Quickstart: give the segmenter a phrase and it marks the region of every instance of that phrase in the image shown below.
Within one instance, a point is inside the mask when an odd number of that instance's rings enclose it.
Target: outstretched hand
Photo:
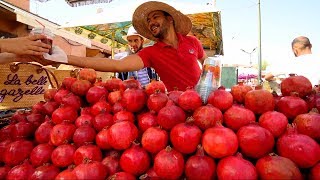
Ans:
[[[5,52],[12,53],[19,55],[42,55],[49,52],[50,45],[49,45],[37,40],[45,39],[47,37],[46,36],[40,34],[36,35],[32,35],[23,37],[15,38],[3,39],[5,46],[2,47],[1,52]]]
[[[68,58],[65,52],[57,46],[53,46],[52,49],[52,53],[50,56],[48,53],[43,55],[43,57],[47,60],[48,60],[58,63],[68,63]]]

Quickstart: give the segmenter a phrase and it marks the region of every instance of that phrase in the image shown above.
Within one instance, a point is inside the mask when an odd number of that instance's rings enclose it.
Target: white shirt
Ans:
[[[320,57],[318,57],[312,54],[306,54],[298,57],[294,60],[292,64],[292,68],[289,69],[293,72],[288,72],[290,73],[294,73],[298,75],[301,75],[309,79],[313,86],[316,85],[318,85],[320,80]]]

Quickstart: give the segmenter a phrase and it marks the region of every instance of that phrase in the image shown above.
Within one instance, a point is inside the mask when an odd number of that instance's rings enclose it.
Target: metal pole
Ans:
[[[259,33],[258,42],[258,83],[261,84],[262,82],[262,76],[261,72],[262,66],[262,62],[261,57],[262,59],[261,46],[261,13],[260,4],[260,0],[258,0],[258,35]]]

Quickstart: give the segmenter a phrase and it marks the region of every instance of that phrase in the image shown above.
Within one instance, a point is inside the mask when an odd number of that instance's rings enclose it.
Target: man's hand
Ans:
[[[49,45],[37,40],[46,39],[46,36],[42,35],[38,34],[40,35],[30,35],[30,36],[14,38],[4,39],[1,42],[1,52],[16,53],[14,54],[21,55],[42,55],[49,52],[50,46],[51,45]]]
[[[64,64],[68,63],[68,58],[65,52],[57,46],[53,46],[52,49],[52,54],[50,55],[48,54],[44,54],[43,57],[48,60],[59,63],[66,63]]]

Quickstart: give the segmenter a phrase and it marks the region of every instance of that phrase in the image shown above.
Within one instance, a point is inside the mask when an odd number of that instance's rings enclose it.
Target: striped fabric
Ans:
[[[137,71],[137,79],[141,84],[143,87],[150,83],[150,79],[148,73],[147,68],[142,68],[144,69],[139,69],[141,70]]]

